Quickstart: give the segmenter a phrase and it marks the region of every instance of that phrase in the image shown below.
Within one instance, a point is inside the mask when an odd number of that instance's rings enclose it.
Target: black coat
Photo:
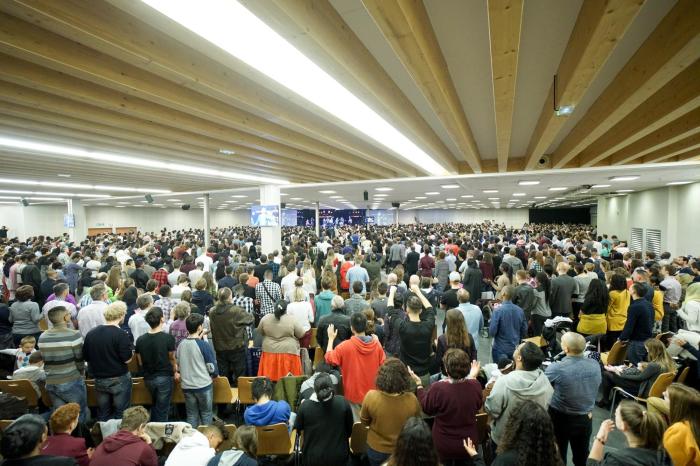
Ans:
[[[468,267],[466,268],[463,280],[463,285],[464,289],[468,291],[470,295],[469,303],[476,304],[477,300],[481,299],[482,287],[482,272],[477,268]]]

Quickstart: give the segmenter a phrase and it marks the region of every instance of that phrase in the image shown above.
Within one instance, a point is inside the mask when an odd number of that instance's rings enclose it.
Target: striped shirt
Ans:
[[[82,374],[84,370],[84,363],[82,351],[83,341],[80,331],[69,329],[65,327],[55,327],[42,333],[39,339],[39,344],[44,361],[44,367],[46,374],[46,384],[62,384],[72,382],[78,380],[82,380]]]
[[[232,304],[241,308],[249,314],[254,315],[254,303],[253,299],[248,297],[242,296],[238,296],[233,299]],[[253,324],[246,327],[247,335],[249,340],[253,338],[252,331]]]

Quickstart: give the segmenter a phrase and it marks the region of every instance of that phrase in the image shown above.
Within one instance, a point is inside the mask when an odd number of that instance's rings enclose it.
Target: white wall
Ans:
[[[108,207],[88,207],[87,212],[88,228],[101,227],[138,227],[140,231],[149,232],[156,232],[165,228],[169,230],[201,227],[203,223],[203,209],[192,209],[185,211],[180,209],[146,208],[140,208],[128,207],[124,208]],[[234,211],[210,209],[210,228],[237,225],[248,225],[250,221],[250,211],[246,209]]]
[[[429,210],[415,209],[417,210],[400,211],[399,220],[400,223],[414,223],[415,216],[420,223],[478,223],[486,220],[490,220],[496,223],[503,223],[509,227],[521,227],[529,221],[529,209],[466,209],[462,210],[454,209],[427,209]]]
[[[630,239],[631,228],[657,229],[661,230],[661,250],[670,252],[674,255],[685,254],[700,256],[700,231],[697,226],[700,216],[700,182],[687,185],[667,187],[639,192],[608,199],[598,199],[598,233],[614,234],[623,239]]]
[[[8,237],[14,237],[25,238],[38,235],[59,236],[69,231],[63,225],[63,217],[67,210],[67,205],[56,206],[52,205],[40,205],[23,207],[18,203],[15,205],[0,205],[0,225],[6,225],[8,228]]]

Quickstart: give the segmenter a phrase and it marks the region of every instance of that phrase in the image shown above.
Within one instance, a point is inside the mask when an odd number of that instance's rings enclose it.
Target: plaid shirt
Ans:
[[[158,285],[156,289],[157,291],[162,285],[170,283],[168,281],[168,273],[166,270],[162,269],[158,269],[153,273],[151,277],[152,279],[157,281]]]
[[[278,277],[278,273],[281,265],[273,261],[271,262],[270,263],[270,267],[273,273],[273,277]]]
[[[256,298],[260,303],[260,309],[263,316],[274,312],[274,305],[276,301],[282,299],[281,288],[278,284],[269,280],[265,280],[257,284],[255,288]]]
[[[233,298],[232,305],[239,307],[249,314],[254,315],[254,302],[252,298],[244,296],[240,296]],[[246,328],[249,341],[253,337],[252,332],[252,324]]]
[[[161,297],[157,302],[157,306],[162,310],[164,318],[166,322],[170,319],[171,312],[174,307],[181,301],[177,299],[173,299],[169,297]]]

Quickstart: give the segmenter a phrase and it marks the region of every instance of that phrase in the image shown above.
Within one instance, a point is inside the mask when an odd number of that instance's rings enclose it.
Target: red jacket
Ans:
[[[376,337],[372,337],[368,343],[363,342],[359,337],[355,336],[341,343],[331,351],[325,354],[325,359],[328,364],[339,366],[343,375],[342,379],[344,395],[347,400],[352,403],[361,404],[367,392],[375,388],[375,379],[379,368],[385,358],[384,350]]]
[[[96,449],[91,459],[90,466],[158,466],[158,460],[154,448],[130,432],[121,430],[107,437],[103,441]]]
[[[79,466],[88,466],[90,462],[88,455],[84,438],[74,437],[66,433],[53,435],[48,437],[46,442],[41,451],[42,455],[64,456],[74,458]]]
[[[349,290],[350,285],[347,279],[347,273],[350,268],[353,267],[353,263],[349,261],[345,261],[341,266],[340,273],[340,288],[343,290]]]

